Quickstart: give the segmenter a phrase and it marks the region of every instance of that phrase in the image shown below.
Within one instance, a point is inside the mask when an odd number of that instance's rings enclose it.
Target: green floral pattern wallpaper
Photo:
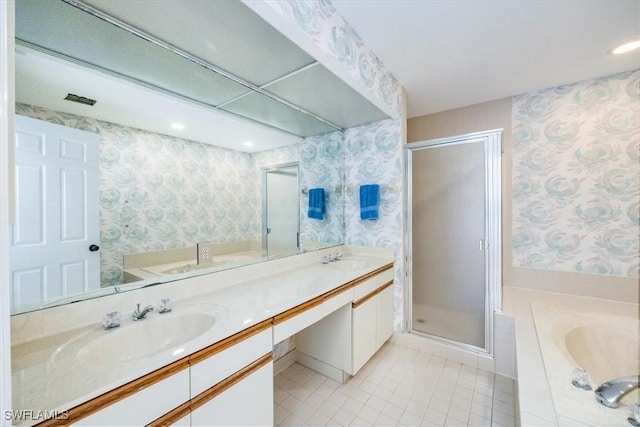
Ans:
[[[515,266],[551,270],[580,272],[637,278],[639,266],[640,138],[639,70],[561,86],[513,97],[512,108],[513,144],[513,258]]]
[[[108,122],[23,104],[16,104],[16,113],[38,119],[95,133],[101,136],[100,145],[99,175],[100,185],[101,286],[121,284],[123,279],[122,264],[124,254],[195,246],[197,241],[211,241],[215,243],[261,240],[261,167],[299,161],[301,146],[303,152],[301,180],[302,185],[328,185],[329,180],[338,179],[342,183],[342,132],[305,139],[299,144],[251,154],[132,128]],[[320,224],[312,223],[306,216],[305,199],[301,198],[301,232],[311,241],[342,243],[342,205],[328,204],[328,220]]]

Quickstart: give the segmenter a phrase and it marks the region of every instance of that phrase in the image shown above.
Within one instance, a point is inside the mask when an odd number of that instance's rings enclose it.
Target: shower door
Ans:
[[[499,161],[499,133],[492,138],[485,134],[463,137],[412,144],[408,146],[409,230],[410,241],[409,250],[411,286],[410,301],[410,330],[415,333],[424,334],[474,348],[490,351],[491,314],[493,310],[492,290],[488,279],[496,277],[488,249],[489,235],[493,234],[491,245],[499,247],[499,213],[499,196],[496,205],[494,184],[499,185],[499,170],[494,163]]]

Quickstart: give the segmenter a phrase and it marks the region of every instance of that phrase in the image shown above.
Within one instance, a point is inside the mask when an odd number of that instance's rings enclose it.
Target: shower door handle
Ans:
[[[484,239],[480,239],[479,242],[479,249],[480,251],[484,251],[486,247],[485,245],[486,241]]]

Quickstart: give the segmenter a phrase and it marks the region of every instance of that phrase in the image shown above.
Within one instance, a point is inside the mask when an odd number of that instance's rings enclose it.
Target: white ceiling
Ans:
[[[333,4],[406,89],[408,94],[408,117],[414,117],[559,85],[636,69],[640,66],[640,53],[636,51],[622,56],[608,55],[608,50],[618,44],[640,37],[640,0],[543,0],[456,1],[416,0],[332,0]]]
[[[16,101],[53,110],[107,121],[145,130],[246,152],[257,152],[299,142],[301,138],[268,128],[259,124],[167,95],[124,80],[59,59],[21,46],[16,47]],[[93,106],[70,102],[62,99],[69,93],[94,99],[98,102]],[[173,122],[184,124],[185,130],[175,130],[170,127]],[[254,142],[250,148],[242,144],[248,141]]]

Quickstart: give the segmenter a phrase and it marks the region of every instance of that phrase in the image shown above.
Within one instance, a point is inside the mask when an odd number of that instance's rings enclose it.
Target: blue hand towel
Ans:
[[[308,190],[309,201],[308,216],[309,218],[322,220],[325,212],[325,194],[323,188],[314,188]]]
[[[372,184],[368,185],[360,185],[360,216],[361,220],[377,220],[379,217],[379,204],[380,196],[379,198],[380,186],[376,184]]]

